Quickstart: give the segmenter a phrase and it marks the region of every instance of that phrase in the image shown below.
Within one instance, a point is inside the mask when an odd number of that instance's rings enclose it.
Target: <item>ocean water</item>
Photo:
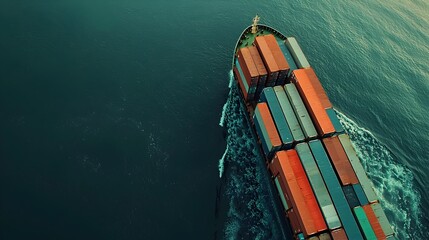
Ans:
[[[240,34],[257,12],[261,17],[262,23],[270,25],[289,36],[295,36],[315,69],[354,143],[399,239],[428,239],[429,194],[427,190],[429,166],[429,69],[429,4],[425,1],[388,1],[348,2],[331,0],[322,2],[298,1],[196,1],[78,0],[14,1],[0,0],[0,239],[282,239],[288,235],[286,223],[278,213],[278,200],[274,197],[243,113],[230,72],[233,49]]]

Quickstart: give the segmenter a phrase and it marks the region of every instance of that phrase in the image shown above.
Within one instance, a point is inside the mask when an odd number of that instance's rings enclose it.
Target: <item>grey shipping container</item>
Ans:
[[[356,194],[352,185],[342,186],[343,191],[349,205],[352,209],[358,206],[360,206],[360,203],[358,198]]]
[[[360,161],[352,144],[348,135],[346,134],[342,134],[338,136],[341,143],[352,166],[367,198],[370,203],[377,202],[378,200],[376,193],[375,193],[373,188],[372,183],[367,176],[365,171]]]
[[[334,206],[325,184],[318,168],[307,143],[301,143],[296,145],[295,149],[297,152],[306,173],[315,195],[321,209],[324,217],[329,229],[333,230],[342,226]]]
[[[291,149],[293,142],[293,138],[292,133],[286,121],[285,117],[278,101],[275,93],[273,87],[268,87],[263,89],[260,97],[260,101],[266,102],[268,106],[275,124],[283,145],[283,149]]]
[[[298,43],[294,37],[290,37],[286,39],[285,43],[294,58],[295,62],[296,62],[298,67],[301,68],[306,68],[310,67],[310,65],[301,48]]]
[[[331,238],[329,234],[327,233],[323,233],[319,235],[319,239],[322,240],[331,240]]]
[[[328,191],[330,194],[339,217],[343,225],[343,227],[349,239],[359,240],[364,238],[363,237],[353,215],[343,192],[341,186],[322,144],[319,140],[313,140],[309,142],[309,145],[327,187]]]
[[[359,183],[357,184],[353,184],[353,187],[357,197],[359,201],[361,206],[367,205],[369,203],[367,198],[363,190],[361,185]]]
[[[334,109],[332,108],[327,108],[326,111],[334,127],[336,132],[339,133],[343,133],[344,131],[344,129],[338,118],[336,113]]]
[[[290,102],[287,96],[283,87],[281,86],[276,86],[273,88],[281,108],[285,117],[290,130],[291,130],[293,138],[295,142],[300,142],[304,141],[305,138],[302,130],[294,111]]]
[[[298,120],[300,124],[306,139],[313,139],[317,137],[317,132],[314,126],[310,116],[295,85],[292,83],[290,83],[285,85],[285,91],[292,106],[296,114]]]
[[[373,203],[375,204],[371,204],[371,206],[380,224],[383,231],[386,236],[394,235],[394,232],[383,210],[380,204],[378,203]]]

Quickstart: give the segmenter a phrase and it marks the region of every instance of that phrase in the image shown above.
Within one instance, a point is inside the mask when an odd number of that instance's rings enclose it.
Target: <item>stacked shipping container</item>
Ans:
[[[255,108],[253,118],[254,126],[258,136],[282,204],[297,239],[349,239],[384,239],[394,234],[383,211],[378,203],[377,197],[349,139],[342,126],[317,76],[306,59],[295,39],[289,38],[283,43],[272,35],[256,36],[253,46],[242,48],[237,51],[237,61],[235,61],[234,74],[242,91],[246,101],[259,101]],[[269,87],[276,85],[282,85],[289,74],[289,68],[294,69],[298,66],[300,69],[293,70],[290,76],[291,83],[281,86]],[[322,140],[313,140],[318,137]]]
[[[275,86],[279,73],[280,70],[274,57],[264,37],[260,36],[255,38],[255,42],[254,43],[257,48],[264,63],[266,67],[268,74],[267,80],[266,82],[266,86]]]
[[[277,41],[273,35],[266,35],[262,37],[264,37],[268,47],[270,50],[274,58],[279,69],[279,74],[276,83],[276,85],[284,85],[287,77],[289,73],[290,68],[288,63],[277,42]]]
[[[257,68],[259,74],[259,78],[257,86],[256,94],[256,98],[259,98],[260,94],[265,86],[267,77],[267,71],[257,49],[253,46],[249,46],[248,48],[251,54],[253,60]]]
[[[268,106],[281,139],[282,143],[282,149],[291,149],[293,142],[293,138],[292,133],[289,128],[289,126],[286,121],[286,119],[279,102],[273,88],[268,87],[263,90],[259,101],[267,103]]]
[[[319,233],[327,229],[327,228],[311,187],[295,150],[284,150],[276,153],[270,165],[270,169],[273,175],[278,176],[285,184],[285,191],[292,203],[292,208],[295,212],[297,218],[298,226],[295,228],[301,229],[305,237]]]
[[[309,77],[307,76],[306,71],[302,69],[292,71],[292,79],[296,85],[300,93],[303,98],[305,104],[313,120],[320,137],[323,137],[331,135],[335,133],[335,129],[320,100],[314,88],[313,87]]]
[[[266,103],[260,103],[256,106],[255,111],[254,118],[253,118],[256,130],[260,139],[265,156],[269,158],[276,150],[280,150],[282,144],[281,140],[274,123],[273,119]]]

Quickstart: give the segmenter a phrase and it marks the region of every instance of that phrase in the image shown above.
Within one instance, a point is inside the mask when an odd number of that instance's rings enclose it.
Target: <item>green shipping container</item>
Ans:
[[[361,206],[358,206],[353,209],[361,229],[365,236],[365,239],[370,240],[377,240],[377,238],[373,230],[365,213],[365,212]]]

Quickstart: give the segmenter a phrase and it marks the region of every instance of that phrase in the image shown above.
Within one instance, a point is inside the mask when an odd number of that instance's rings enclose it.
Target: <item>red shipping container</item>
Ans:
[[[322,105],[325,109],[332,108],[332,105],[322,85],[313,68],[309,68],[304,70],[306,71],[306,72],[312,84],[312,85],[316,92],[322,104]]]
[[[327,228],[325,221],[320,208],[318,204],[311,186],[298,155],[293,155],[289,157],[289,161],[296,179],[297,183],[300,188],[305,200],[306,206],[314,222],[317,232],[325,231]]]
[[[279,71],[279,68],[263,36],[260,36],[255,38],[254,44],[255,44],[259,52],[267,70],[268,74],[267,83],[271,82],[275,82],[277,79]]]
[[[378,240],[382,239],[383,240],[387,239],[378,220],[371,206],[369,205],[364,205],[366,206],[362,206],[373,230]]]
[[[298,90],[309,112],[318,132],[320,137],[331,135],[336,131],[330,119],[322,105],[304,69],[298,69],[293,71],[292,79],[296,84]]]
[[[279,83],[284,84],[286,78],[289,72],[290,68],[288,63],[282,51],[279,46],[275,37],[271,34],[267,35],[264,36],[264,37],[268,46],[271,51],[274,58],[279,69],[279,74],[277,82],[279,85]]]
[[[297,154],[294,149],[286,151],[281,151],[277,152],[271,164],[274,164],[273,168],[277,168],[279,175],[283,179],[285,179],[285,183],[286,187],[285,192],[289,195],[292,206],[297,216],[299,224],[302,228],[302,231],[305,236],[313,235],[318,232],[318,226],[321,225],[318,218],[313,219],[313,215],[311,209],[312,207],[307,204],[308,200],[308,196],[303,194],[308,192],[309,190],[303,190],[298,182],[302,182],[302,178],[297,179],[294,173],[290,160],[296,161],[300,161]],[[322,215],[321,219],[324,224]],[[309,186],[311,192],[311,186],[307,185]],[[326,224],[325,227],[326,230]]]
[[[348,240],[347,236],[343,228],[338,228],[340,229],[337,229],[331,232],[332,239],[335,240]]]
[[[324,145],[333,164],[335,169],[338,174],[340,179],[343,186],[351,184],[355,184],[359,183],[359,182],[351,164],[339,140],[337,136],[333,136],[335,137],[325,138],[322,140]]]
[[[238,50],[237,57],[244,75],[246,79],[245,79],[249,86],[250,87],[255,87],[257,84],[259,76],[258,70],[255,64],[250,52],[248,48],[242,48]]]
[[[234,75],[235,75],[240,87],[241,91],[242,92],[245,99],[245,101],[246,99],[247,101],[248,93],[242,81],[243,81],[240,76],[238,69],[235,66],[233,70],[234,71]]]

